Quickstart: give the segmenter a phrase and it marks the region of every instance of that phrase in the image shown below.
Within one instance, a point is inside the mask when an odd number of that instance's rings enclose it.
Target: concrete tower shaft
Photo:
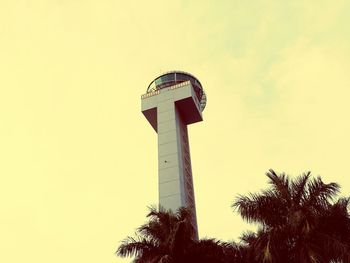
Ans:
[[[196,122],[202,121],[202,113],[203,105],[200,100],[200,91],[196,90],[195,84],[191,79],[180,82],[168,82],[168,85],[164,85],[164,82],[159,82],[160,88],[155,88],[142,95],[142,112],[145,116],[158,135],[158,172],[159,194],[159,204],[165,208],[175,211],[182,206],[190,208],[193,215],[192,222],[197,238],[198,236],[194,193],[190,153],[187,125]]]

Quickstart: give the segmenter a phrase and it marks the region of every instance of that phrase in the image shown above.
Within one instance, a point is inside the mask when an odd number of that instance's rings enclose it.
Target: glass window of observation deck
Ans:
[[[160,76],[161,82],[165,83],[163,82],[168,82],[175,81],[175,74],[171,73],[173,74],[168,74],[161,77]]]
[[[176,73],[176,80],[179,81],[186,81],[190,79],[188,75],[181,73]]]

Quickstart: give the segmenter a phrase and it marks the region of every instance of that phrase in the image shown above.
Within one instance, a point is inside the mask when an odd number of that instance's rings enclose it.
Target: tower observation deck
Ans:
[[[158,135],[158,173],[159,195],[159,203],[162,207],[175,211],[180,207],[184,206],[192,210],[192,225],[195,231],[195,238],[198,238],[194,192],[187,125],[202,121],[202,112],[206,105],[206,96],[201,84],[197,78],[188,73],[180,71],[172,71],[161,75],[152,81],[149,85],[145,94],[141,96],[141,104],[142,112],[146,118]]]

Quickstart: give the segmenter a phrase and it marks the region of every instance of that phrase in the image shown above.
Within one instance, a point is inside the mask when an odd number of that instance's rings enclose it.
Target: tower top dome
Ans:
[[[201,84],[197,78],[191,74],[183,71],[170,71],[168,72],[163,74],[154,79],[149,85],[147,89],[147,93],[153,92],[164,88],[178,84],[183,82],[190,81],[193,87],[199,101],[200,101],[201,107],[201,111],[203,111],[206,105],[207,98],[203,88]]]

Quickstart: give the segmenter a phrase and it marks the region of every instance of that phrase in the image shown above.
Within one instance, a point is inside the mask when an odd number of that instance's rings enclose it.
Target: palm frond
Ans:
[[[292,192],[293,203],[296,205],[300,205],[301,201],[301,200],[305,198],[306,189],[306,185],[311,175],[311,174],[310,170],[309,172],[303,174],[293,181],[292,182],[291,184]]]
[[[287,205],[282,199],[275,195],[272,190],[266,190],[259,194],[248,193],[248,196],[238,196],[232,206],[234,210],[238,210],[239,213],[244,220],[250,223],[258,223],[269,226],[282,224],[285,220],[284,218],[286,213]]]
[[[133,257],[133,256],[137,257],[148,251],[157,249],[157,248],[154,243],[144,238],[138,236],[138,237],[134,238],[132,237],[128,237],[124,240],[123,240],[121,245],[119,247],[116,252],[117,255],[121,257]]]
[[[158,209],[154,206],[150,206],[149,209],[150,211],[147,215],[148,218],[150,218],[150,220],[158,220],[164,223],[167,222],[169,222],[170,219],[175,217],[175,215],[172,210],[167,210],[161,206],[160,205]]]
[[[188,207],[180,207],[176,212],[176,214],[175,215],[178,220],[181,221],[190,219],[192,215],[192,212],[190,208]]]
[[[335,196],[339,191],[340,187],[337,183],[331,183],[327,184],[323,183],[323,182],[320,177],[317,177],[308,182],[307,187],[307,199],[305,200],[305,204],[309,206],[320,207],[324,207],[328,205],[329,203]]]
[[[241,238],[239,238],[241,242],[245,245],[248,245],[253,244],[253,243],[256,239],[257,238],[257,234],[255,232],[251,231],[245,231],[247,232],[243,232],[243,234],[239,237]]]
[[[147,238],[152,240],[154,242],[160,244],[158,243],[164,242],[169,234],[169,230],[165,227],[157,222],[153,221],[150,221],[150,222],[141,226],[137,229],[137,232],[141,235]]]
[[[281,198],[288,202],[290,202],[291,197],[290,184],[288,176],[286,174],[282,173],[278,175],[273,169],[270,169],[266,174],[266,175],[270,180],[270,182],[269,182],[275,190],[278,195],[280,195]]]
[[[247,196],[239,195],[234,202],[232,206],[234,210],[238,210],[239,213],[243,219],[250,223],[255,222],[260,222],[261,220],[259,211],[257,210],[258,206],[258,203],[262,203],[260,201],[261,198],[260,195],[253,194],[249,194],[249,196]]]

